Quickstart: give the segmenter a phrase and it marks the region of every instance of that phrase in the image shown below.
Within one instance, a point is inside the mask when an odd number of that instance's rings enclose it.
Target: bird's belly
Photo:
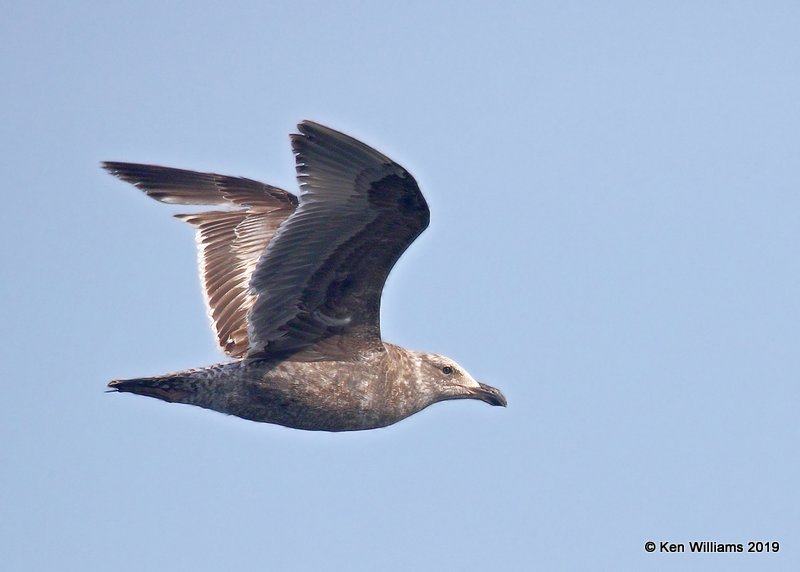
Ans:
[[[293,363],[276,366],[242,380],[233,396],[224,407],[225,412],[250,420],[276,424],[299,429],[331,431],[346,431],[370,429],[391,425],[413,412],[389,403],[390,393],[385,390],[383,378],[370,371],[362,371],[357,364],[335,369],[320,364]]]

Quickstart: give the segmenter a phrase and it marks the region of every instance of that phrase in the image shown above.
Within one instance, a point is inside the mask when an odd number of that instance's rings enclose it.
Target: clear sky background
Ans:
[[[2,219],[2,413],[0,417],[0,557],[3,569],[76,571],[207,570],[800,570],[799,422],[800,334],[800,5],[796,2],[198,2],[10,2],[0,18]],[[288,135],[304,117],[328,124],[380,149],[414,173],[432,208],[432,224],[391,274],[383,302],[384,337],[397,344],[447,354],[509,397],[507,410],[472,401],[441,403],[388,429],[346,434],[300,432],[131,395],[104,394],[109,379],[157,374],[222,361],[204,314],[191,228],[169,216],[181,210],[157,203],[100,170],[100,160],[147,162],[251,177],[297,191]],[[779,554],[648,554],[648,541],[782,542]]]

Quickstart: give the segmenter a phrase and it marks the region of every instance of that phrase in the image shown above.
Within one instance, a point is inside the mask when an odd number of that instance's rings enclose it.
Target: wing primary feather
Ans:
[[[255,301],[247,286],[259,259],[280,225],[295,210],[298,200],[296,196],[276,187],[249,179],[138,163],[105,162],[101,165],[113,175],[134,185],[155,200],[173,204],[226,206],[230,209],[173,215],[195,227],[201,281],[206,305],[220,348],[231,357],[241,357],[249,348],[246,316]]]

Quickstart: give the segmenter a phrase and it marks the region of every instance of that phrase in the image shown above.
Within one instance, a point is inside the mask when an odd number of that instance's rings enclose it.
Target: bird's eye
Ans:
[[[452,374],[454,370],[453,369],[451,366],[445,366],[441,368],[443,373],[448,375]]]

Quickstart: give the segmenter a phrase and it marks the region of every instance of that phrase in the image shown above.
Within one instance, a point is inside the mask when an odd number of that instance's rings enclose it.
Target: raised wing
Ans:
[[[250,285],[256,299],[249,317],[249,358],[276,354],[294,354],[296,359],[355,359],[360,351],[380,347],[380,300],[385,281],[395,262],[429,223],[429,210],[414,178],[402,167],[374,149],[346,135],[310,121],[304,121],[298,127],[300,133],[292,135],[292,145],[296,158],[298,178],[303,192],[297,210],[280,228],[259,261]]]
[[[250,346],[247,333],[247,315],[255,300],[248,286],[259,259],[280,225],[294,210],[298,203],[297,197],[281,189],[248,179],[149,165],[114,162],[104,162],[103,167],[119,178],[132,184],[154,199],[167,203],[191,205],[226,205],[234,209],[175,215],[179,218],[195,226],[201,279],[207,308],[221,349],[230,356],[243,356]]]

